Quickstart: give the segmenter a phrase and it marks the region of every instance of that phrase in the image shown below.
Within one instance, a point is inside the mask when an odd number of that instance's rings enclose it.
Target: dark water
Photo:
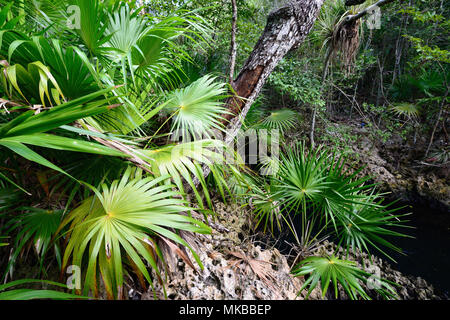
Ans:
[[[390,260],[376,250],[371,250],[371,252],[390,263],[394,269],[400,271],[405,275],[409,275],[422,278],[434,287],[439,295],[450,297],[450,213],[447,209],[436,207],[428,203],[420,203],[416,204],[403,202],[394,204],[397,207],[406,207],[396,213],[411,213],[411,215],[403,218],[410,221],[404,224],[415,228],[403,228],[395,230],[413,237],[414,238],[405,238],[399,237],[385,238],[393,244],[403,249],[405,256],[394,251],[384,248],[382,249],[398,262],[396,263]],[[289,251],[289,246],[283,241],[285,240],[291,243],[296,242],[290,233],[275,233],[275,237],[282,240],[275,245],[281,252],[286,253]],[[396,199],[386,200],[389,202]]]
[[[396,253],[390,253],[397,263],[392,263],[394,268],[405,274],[423,278],[437,289],[449,297],[450,294],[450,212],[427,205],[421,204],[411,204],[411,208],[407,210],[413,214],[405,218],[411,221],[407,224],[416,228],[414,229],[403,229],[402,231],[414,237],[414,239],[404,238],[397,238],[390,239],[393,243],[403,249],[406,256]]]

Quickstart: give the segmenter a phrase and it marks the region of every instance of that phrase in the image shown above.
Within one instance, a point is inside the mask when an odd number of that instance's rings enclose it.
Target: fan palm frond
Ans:
[[[4,273],[3,279],[8,274],[12,275],[13,268],[20,253],[29,245],[33,247],[39,261],[41,271],[43,270],[45,257],[52,244],[52,239],[62,220],[64,210],[47,210],[38,208],[27,207],[19,209],[24,211],[20,215],[16,215],[8,221],[9,229],[8,234],[18,231],[13,247],[14,249]],[[56,257],[59,257],[59,263],[61,263],[60,256],[60,248],[55,242],[54,247]]]
[[[383,246],[401,253],[401,249],[391,244],[385,237],[390,236],[407,237],[392,228],[405,227],[404,223],[401,219],[404,215],[395,214],[399,209],[390,209],[393,204],[386,205],[380,200],[383,194],[377,193],[373,184],[368,184],[369,177],[357,178],[361,170],[353,170],[347,167],[347,158],[335,152],[331,153],[325,149],[307,150],[301,144],[288,149],[286,153],[281,155],[279,165],[279,176],[271,179],[276,180],[277,187],[271,191],[271,197],[275,196],[281,207],[283,215],[293,212],[302,217],[302,237],[308,238],[312,235],[306,233],[313,230],[308,225],[314,226],[317,230],[317,236],[324,230],[330,230],[330,225],[347,250],[369,251],[369,246],[373,246],[382,253],[386,254],[379,246]]]
[[[399,116],[405,116],[409,118],[417,118],[420,114],[420,109],[417,105],[410,103],[400,103],[393,106],[392,107],[392,111]]]
[[[266,176],[278,177],[280,165],[280,159],[277,157],[273,156],[269,156],[265,155],[267,156],[261,156],[260,162],[261,168],[260,174]]]
[[[138,41],[146,34],[146,21],[139,15],[137,11],[132,12],[128,6],[121,6],[118,11],[113,12],[109,16],[109,22],[105,34],[110,38],[104,45],[112,49],[109,53],[106,54],[112,61],[121,65],[124,85],[127,83],[128,70],[131,74],[134,82],[134,71],[132,55],[135,50],[140,54],[144,55],[141,48],[138,45]]]
[[[366,203],[367,205],[378,206],[367,201],[367,197],[363,192],[371,189],[374,186],[366,183],[371,177],[356,178],[362,169],[356,170],[346,169],[347,159],[348,158],[335,152],[323,163],[327,169],[325,173],[327,186],[322,195],[322,199],[315,204],[319,214],[325,218],[325,223],[331,220],[336,230],[337,221],[346,221],[345,213],[350,211],[354,204]]]
[[[347,214],[347,219],[339,221],[339,231],[338,235],[341,242],[347,250],[358,248],[362,252],[366,252],[370,255],[369,246],[377,250],[390,259],[395,262],[396,261],[379,246],[383,246],[399,253],[403,253],[402,249],[389,242],[385,237],[411,237],[395,230],[402,228],[412,228],[404,224],[408,221],[402,219],[409,214],[396,214],[401,208],[391,208],[394,204],[382,205],[382,199],[376,201],[377,196],[373,194],[365,197],[367,199],[363,202],[353,204],[351,214]]]
[[[77,98],[94,92],[100,90],[98,79],[94,78],[94,68],[88,60],[84,53],[76,47],[70,47],[64,48],[58,40],[54,40],[50,41],[43,37],[33,37],[32,39],[23,37],[17,37],[21,40],[16,40],[10,43],[3,43],[2,48],[8,50],[9,62],[16,65],[6,66],[7,75],[10,81],[15,84],[14,88],[19,91],[24,98],[29,96],[33,97],[37,92],[41,98],[42,104],[46,105],[43,96],[45,91],[48,100],[52,101],[51,98],[59,98],[51,90],[47,88],[47,84],[51,84],[61,97],[69,100]],[[30,84],[25,95],[19,90],[19,83]],[[24,69],[28,69],[30,75],[25,78]],[[15,35],[11,32],[6,32],[6,35]],[[20,67],[21,74],[16,70]]]
[[[323,193],[328,186],[325,173],[326,168],[323,165],[327,158],[326,151],[318,149],[307,153],[304,144],[300,144],[289,149],[286,153],[281,155],[280,160],[280,168],[278,182],[278,189],[282,194],[284,199],[282,204],[287,206],[287,210],[297,210],[301,208],[305,212],[308,201],[317,202],[322,201]]]
[[[54,290],[43,289],[39,290],[33,289],[14,289],[14,287],[22,287],[25,285],[34,285],[38,283],[66,289],[68,287],[62,284],[51,281],[38,280],[30,279],[25,279],[21,280],[18,280],[0,285],[0,301],[5,300],[17,301],[18,300],[33,300],[37,299],[40,300],[44,299],[61,300],[88,299],[88,297],[84,297],[77,295]]]
[[[260,126],[270,129],[275,129],[279,130],[283,135],[286,130],[293,128],[296,124],[298,115],[295,111],[288,109],[282,109],[280,110],[270,111],[270,115],[263,119]]]
[[[70,213],[63,225],[71,223],[70,239],[64,255],[63,264],[64,267],[72,256],[72,265],[82,266],[83,257],[88,256],[88,263],[86,271],[84,290],[86,295],[91,289],[96,295],[98,272],[102,276],[109,298],[122,296],[124,277],[123,258],[128,259],[151,285],[152,280],[144,262],[148,263],[159,275],[156,258],[161,257],[155,241],[155,237],[163,237],[189,248],[197,262],[202,265],[197,255],[184,240],[170,229],[201,233],[209,233],[211,229],[202,223],[182,214],[194,210],[186,206],[186,202],[180,199],[180,193],[174,190],[172,185],[160,184],[169,178],[165,176],[155,179],[151,177],[141,178],[141,172],[134,172],[129,168],[120,181],[113,182],[111,186],[103,185],[101,189],[94,189],[96,196],[84,201],[82,205]]]
[[[359,296],[366,300],[371,300],[370,296],[366,293],[361,284],[369,282],[369,278],[373,278],[374,276],[358,268],[355,262],[339,259],[334,256],[329,256],[325,257],[310,257],[302,261],[293,271],[294,276],[302,276],[309,275],[309,277],[305,282],[299,293],[300,294],[304,289],[308,288],[307,298],[317,286],[320,280],[322,292],[322,297],[326,297],[325,296],[331,283],[333,285],[336,299],[338,296],[338,283],[344,290],[351,300],[356,300]],[[391,283],[386,280],[375,278],[379,285],[374,289],[385,298],[396,298],[396,292]]]
[[[216,79],[210,76],[204,76],[189,86],[183,89],[177,90],[170,96],[170,100],[167,109],[173,113],[173,117],[172,132],[182,137],[184,141],[188,140],[192,137],[197,138],[208,138],[211,134],[211,130],[216,130],[223,131],[223,125],[221,121],[224,115],[229,113],[220,100],[226,92],[225,85],[214,82]]]
[[[171,179],[182,193],[185,193],[184,181],[190,186],[196,195],[199,204],[203,209],[203,201],[200,194],[195,186],[194,179],[197,179],[200,183],[208,205],[212,205],[209,194],[207,184],[203,175],[202,165],[207,166],[211,171],[219,188],[228,187],[217,166],[224,165],[226,160],[225,155],[228,149],[220,140],[199,140],[193,142],[163,147],[155,150],[146,150],[142,151],[151,166],[150,170],[158,176],[169,175]]]

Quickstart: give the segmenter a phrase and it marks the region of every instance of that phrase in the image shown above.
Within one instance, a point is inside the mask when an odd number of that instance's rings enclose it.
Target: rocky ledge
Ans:
[[[450,205],[450,187],[448,183],[449,167],[444,167],[437,170],[433,170],[418,164],[413,160],[413,156],[409,155],[408,151],[415,147],[402,144],[401,141],[391,141],[388,143],[379,145],[371,140],[361,132],[360,136],[362,137],[357,144],[353,146],[354,153],[360,155],[358,166],[366,167],[360,174],[372,176],[375,182],[379,184],[383,191],[392,192],[396,197],[412,203],[419,201],[441,211],[449,211]]]
[[[234,204],[226,205],[218,201],[215,208],[218,215],[218,223],[222,226],[220,232],[215,230],[212,235],[200,236],[191,239],[189,243],[194,243],[194,249],[199,255],[203,265],[203,271],[198,266],[194,269],[187,264],[181,259],[174,258],[168,262],[169,271],[169,279],[165,286],[168,298],[172,300],[196,300],[201,299],[216,300],[286,300],[305,299],[306,292],[298,293],[304,282],[304,278],[294,278],[290,273],[291,267],[287,258],[277,249],[257,240],[250,232],[251,218],[251,213]],[[447,299],[438,295],[432,286],[428,284],[425,280],[404,275],[380,258],[373,257],[373,261],[381,277],[400,285],[397,289],[400,299],[419,299],[423,300],[434,299]],[[366,253],[350,256],[349,259],[357,262],[360,266],[364,265],[366,270],[374,270]],[[151,290],[143,294],[141,298],[147,300],[164,297],[162,286],[157,284],[155,291]],[[325,241],[318,249],[323,254],[332,254],[336,249],[333,243]],[[320,289],[316,289],[309,298],[314,300],[321,299],[322,295]],[[343,300],[346,294],[341,294]],[[375,300],[377,295],[372,293]]]

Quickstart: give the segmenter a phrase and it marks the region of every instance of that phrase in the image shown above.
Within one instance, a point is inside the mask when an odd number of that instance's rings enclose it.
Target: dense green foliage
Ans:
[[[215,219],[214,201],[236,201],[253,209],[255,230],[278,235],[286,228],[295,239],[294,247],[299,253],[292,274],[306,279],[302,291],[308,288],[308,296],[319,284],[324,298],[331,285],[337,299],[341,288],[350,299],[370,299],[375,297],[364,289],[371,276],[345,257],[357,252],[379,253],[392,260],[388,252],[403,252],[391,239],[408,236],[399,229],[408,227],[398,206],[384,202],[384,195],[355,162],[354,145],[358,139],[353,130],[356,122],[372,140],[384,141],[397,134],[417,147],[419,160],[426,161],[431,151],[436,165],[448,163],[448,147],[434,136],[446,134],[448,107],[449,43],[448,2],[435,0],[411,1],[407,6],[396,1],[383,8],[379,29],[370,28],[367,18],[356,23],[351,30],[340,30],[344,17],[363,10],[374,1],[346,8],[343,0],[327,0],[305,45],[289,53],[273,72],[242,124],[248,131],[267,134],[268,152],[252,165],[224,161],[239,158],[234,150],[213,136],[226,131],[224,117],[229,113],[223,101],[232,93],[226,81],[229,69],[232,10],[230,0],[146,1],[140,8],[135,1],[105,0],[0,1],[0,275],[0,299],[73,299],[75,294],[97,298],[126,299],[126,278],[136,277],[144,288],[166,280],[166,254],[177,255],[191,267],[204,266],[185,234],[211,234],[208,223]],[[266,0],[238,0],[236,76],[262,32],[268,13],[282,3]],[[37,267],[31,277],[53,279],[72,265],[82,268],[82,286],[72,293],[61,292],[67,287],[49,281],[61,291],[18,289],[13,287],[42,283],[38,280],[16,280],[16,273],[29,264]],[[310,249],[330,237],[337,247],[335,256],[318,256]],[[395,285],[379,278],[376,293],[386,299],[396,298]],[[80,9],[79,21],[66,9],[73,4]],[[206,179],[205,168],[212,172]]]
[[[58,1],[47,1],[34,4],[18,1],[2,6],[1,17],[2,95],[5,107],[1,112],[0,143],[2,154],[2,216],[9,221],[2,232],[16,237],[13,254],[8,260],[3,279],[13,277],[18,258],[30,245],[38,256],[41,271],[48,271],[49,256],[53,256],[63,270],[70,264],[81,267],[85,276],[83,293],[98,296],[98,280],[100,273],[109,298],[122,297],[123,275],[134,269],[152,285],[152,280],[142,259],[149,263],[160,278],[159,263],[164,260],[158,242],[169,243],[172,249],[190,245],[180,237],[179,230],[204,233],[211,232],[207,226],[191,217],[194,205],[185,201],[185,185],[194,190],[199,207],[206,216],[211,203],[207,183],[200,170],[202,164],[211,167],[218,188],[224,189],[227,166],[217,167],[222,155],[213,150],[221,145],[219,140],[204,139],[211,129],[222,129],[219,120],[225,111],[218,101],[225,93],[222,85],[209,75],[190,83],[184,83],[179,76],[183,64],[192,59],[176,42],[183,41],[199,45],[209,37],[209,30],[203,19],[193,11],[182,10],[174,11],[162,19],[142,14],[124,1]],[[64,8],[73,3],[80,8],[80,28],[70,29]],[[174,144],[177,130],[190,135],[184,144]],[[10,188],[17,188],[30,195],[27,199],[10,196]],[[25,160],[34,162],[27,172],[18,169]],[[48,200],[42,202],[38,194],[31,194],[38,187]],[[24,179],[31,174],[37,177],[37,182]],[[130,260],[125,270],[122,265],[124,257]],[[54,176],[45,167],[65,175]],[[139,172],[134,172],[129,165],[140,166]],[[193,182],[193,178],[199,179],[200,189]],[[65,239],[63,248],[59,245],[61,237]],[[201,264],[195,252],[194,257]]]

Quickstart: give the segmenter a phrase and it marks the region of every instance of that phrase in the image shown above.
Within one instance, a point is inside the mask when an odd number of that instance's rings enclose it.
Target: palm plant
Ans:
[[[195,186],[194,179],[198,180],[208,205],[212,205],[206,181],[200,164],[203,163],[209,167],[219,188],[226,187],[226,183],[221,176],[221,172],[216,165],[225,164],[224,154],[219,151],[227,152],[227,147],[219,140],[207,139],[209,140],[200,140],[182,144],[174,145],[167,145],[162,148],[154,150],[144,150],[142,154],[149,159],[149,166],[153,172],[159,175],[170,175],[171,179],[183,194],[185,191],[185,183],[193,190],[200,206],[203,208],[203,202],[197,187]]]
[[[83,256],[88,256],[84,289],[85,295],[91,289],[97,296],[98,292],[97,281],[99,271],[109,297],[122,297],[124,279],[124,273],[122,257],[126,258],[145,279],[152,285],[152,280],[142,259],[154,268],[159,276],[159,270],[157,266],[157,257],[162,258],[160,251],[155,240],[159,237],[164,237],[174,242],[190,248],[188,244],[176,233],[170,229],[202,233],[207,233],[211,230],[204,224],[190,217],[188,213],[194,209],[186,207],[186,202],[180,199],[181,194],[173,189],[173,185],[161,184],[168,178],[164,176],[157,178],[150,177],[142,178],[142,171],[133,173],[132,169],[128,169],[120,181],[115,181],[109,187],[104,184],[100,190],[94,188],[95,196],[87,199],[76,209],[70,213],[63,225],[70,224],[70,239],[64,255],[63,266],[67,265],[71,256],[73,265],[82,266]],[[191,249],[193,256],[200,265],[202,265],[196,253]]]
[[[306,258],[293,268],[293,276],[304,276],[306,281],[299,294],[308,287],[307,298],[320,283],[324,298],[331,283],[338,298],[338,288],[342,287],[350,299],[371,299],[363,286],[371,281],[376,281],[375,292],[385,299],[396,298],[396,293],[390,282],[373,276],[356,266],[354,262],[342,260],[335,256],[311,256],[312,251],[307,249],[318,247],[323,240],[330,237],[337,243],[337,250],[342,247],[346,253],[366,252],[370,255],[373,248],[392,259],[383,247],[402,253],[401,249],[391,243],[386,237],[407,237],[398,229],[407,227],[403,218],[407,215],[397,213],[401,208],[395,207],[394,203],[384,204],[381,193],[376,191],[376,186],[368,183],[370,177],[359,177],[362,169],[353,170],[349,164],[348,158],[336,151],[332,152],[326,147],[311,149],[306,148],[303,142],[285,148],[279,159],[265,163],[269,167],[274,166],[278,169],[274,175],[267,177],[262,181],[249,178],[233,187],[237,192],[243,194],[254,210],[256,223],[273,232],[275,224],[280,231],[283,225],[287,225],[297,242],[298,255],[294,263],[301,257]],[[301,218],[297,225],[297,217]],[[296,230],[301,230],[300,236]]]
[[[62,288],[66,288],[66,286],[55,282],[29,279],[25,279],[23,280],[19,280],[4,284],[0,285],[0,300],[29,300],[42,299],[63,300],[86,299],[86,297],[82,297],[78,295],[63,292],[54,290],[43,289],[39,290],[27,289],[14,289],[14,287],[33,284],[42,283],[46,285],[50,285]]]
[[[348,164],[348,158],[342,155],[338,155],[336,151],[331,153],[324,164],[327,168],[326,175],[326,180],[328,187],[323,194],[323,200],[319,202],[319,211],[325,216],[325,224],[330,219],[336,229],[336,220],[344,220],[345,213],[351,209],[353,205],[364,203],[369,206],[378,206],[370,201],[371,197],[367,202],[368,197],[365,193],[375,186],[367,183],[370,177],[365,177],[357,178],[362,168],[358,170],[353,170],[350,168],[345,169]]]
[[[309,276],[300,290],[299,295],[304,289],[308,288],[307,299],[320,282],[322,297],[326,297],[325,296],[331,283],[334,288],[335,297],[338,298],[338,293],[339,285],[342,287],[350,299],[355,300],[360,296],[363,299],[370,300],[370,297],[363,288],[361,284],[366,283],[370,280],[375,280],[379,285],[375,287],[376,292],[385,298],[396,298],[396,293],[390,282],[382,279],[372,279],[374,276],[356,267],[356,263],[349,261],[339,259],[334,256],[328,256],[324,257],[310,257],[302,261],[293,271],[294,276]]]
[[[399,103],[392,106],[392,111],[399,116],[404,116],[408,118],[409,119],[417,119],[420,113],[420,109],[417,105],[410,103]]]
[[[35,243],[43,260],[46,251],[62,236],[67,241],[62,267],[66,266],[70,260],[81,267],[87,262],[84,291],[98,293],[97,279],[100,274],[109,297],[121,297],[125,272],[133,270],[152,284],[153,279],[146,265],[152,266],[158,278],[162,278],[157,263],[164,260],[157,244],[159,240],[190,248],[178,231],[205,233],[210,231],[206,225],[190,218],[191,206],[184,199],[188,188],[192,189],[202,212],[207,213],[203,201],[212,206],[208,183],[203,176],[202,165],[211,169],[214,181],[222,196],[227,188],[225,176],[236,171],[231,167],[224,168],[224,156],[219,152],[226,147],[218,140],[201,140],[197,136],[213,130],[223,130],[222,119],[225,110],[219,101],[225,93],[225,86],[209,75],[181,88],[181,67],[192,60],[181,44],[186,41],[200,43],[208,38],[208,27],[197,13],[180,10],[167,17],[153,17],[147,14],[140,14],[140,10],[126,1],[45,0],[22,6],[1,1],[0,26],[1,87],[0,91],[5,107],[0,114],[0,142],[2,164],[12,164],[18,157],[61,173],[51,178],[54,192],[67,201],[66,210],[59,212],[58,219],[64,219],[57,229],[44,209],[29,215],[19,224],[22,217],[17,209],[12,215],[8,234],[17,236],[15,252],[20,252],[22,247]],[[0,183],[26,191],[16,180],[17,172],[1,166]],[[194,137],[193,141],[170,145],[161,138],[174,135],[179,130],[184,130]],[[68,5],[77,5],[80,10],[80,28],[71,29],[68,23]],[[129,161],[144,170],[137,173],[130,169],[123,172]],[[84,163],[95,167],[93,174],[86,174],[80,166]],[[51,150],[44,159],[40,152],[43,148]],[[71,212],[72,203],[81,201],[81,205]],[[62,152],[77,152],[62,159]],[[48,224],[37,224],[44,217],[49,219]],[[107,167],[107,163],[117,166],[116,170]],[[167,128],[168,120],[173,120],[171,128]],[[200,262],[195,252],[191,251],[195,259]],[[12,207],[18,209],[16,202]]]
[[[90,56],[98,54],[97,71],[93,64],[93,60],[77,47],[62,48],[60,43],[54,41],[50,44],[45,38],[30,39],[24,34],[4,29],[2,51],[17,63],[26,64],[39,59],[46,63],[44,75],[34,81],[40,89],[39,95],[43,104],[47,102],[52,103],[56,99],[71,99],[82,94],[82,90],[95,90],[106,85],[113,85],[119,79],[117,75],[122,74],[124,87],[112,89],[112,93],[121,104],[118,108],[106,107],[109,111],[106,115],[98,109],[96,114],[87,114],[77,122],[95,136],[110,131],[125,133],[135,132],[141,125],[148,121],[164,108],[170,109],[169,104],[180,100],[188,102],[189,109],[182,112],[177,111],[173,116],[177,124],[184,123],[181,127],[191,129],[195,126],[205,129],[220,128],[218,121],[224,110],[217,101],[217,96],[224,93],[222,85],[214,84],[212,78],[206,77],[184,90],[167,95],[172,97],[165,104],[155,105],[161,99],[155,99],[161,89],[152,85],[156,81],[161,79],[161,74],[167,74],[178,60],[173,58],[189,58],[173,42],[182,35],[191,39],[193,35],[201,36],[205,34],[205,29],[201,24],[202,20],[196,14],[181,12],[155,23],[148,17],[143,17],[137,14],[138,10],[133,12],[122,1],[115,1],[115,6],[111,7],[100,1],[89,4],[83,1],[75,1],[84,14],[79,32],[80,42],[88,48]],[[142,95],[130,99],[121,95],[139,91],[143,84],[141,76],[151,76],[142,94],[153,92],[148,99],[141,99]],[[131,151],[125,146],[116,144],[114,149],[121,151],[125,148],[133,154],[140,164],[147,164],[148,158],[143,150]],[[40,6],[36,18],[43,25],[51,23],[41,17],[46,6]],[[11,76],[7,79],[17,91],[22,92],[16,77]],[[97,34],[108,34],[106,42],[98,43]],[[197,109],[205,111],[212,107],[216,108],[209,116],[202,112],[193,112]],[[133,83],[126,82],[128,71],[133,75]],[[51,28],[66,28],[56,22]],[[102,143],[112,137],[101,136]],[[19,46],[11,45],[17,41],[21,41]],[[109,16],[109,22],[103,21],[105,16]],[[103,69],[98,71],[98,61]],[[46,1],[47,8],[52,6]],[[115,14],[113,9],[120,9]],[[70,75],[63,80],[65,74]],[[76,69],[82,72],[72,72]],[[112,143],[105,143],[110,147]]]
[[[382,203],[381,194],[375,190],[375,186],[366,183],[371,177],[356,178],[361,170],[352,172],[347,168],[347,159],[320,147],[314,150],[308,150],[302,143],[289,148],[280,156],[278,176],[270,178],[275,182],[273,187],[266,189],[266,198],[271,200],[277,204],[271,207],[264,206],[264,215],[258,211],[258,223],[268,218],[275,208],[283,218],[279,220],[285,222],[291,229],[299,242],[308,243],[317,239],[324,233],[337,238],[339,245],[343,245],[349,251],[359,250],[368,252],[371,245],[389,258],[391,257],[379,246],[383,246],[401,252],[401,249],[391,244],[385,237],[390,236],[406,236],[394,229],[405,227],[402,220],[405,215],[394,214],[402,208],[395,208],[392,203],[386,205]],[[296,227],[294,220],[300,215],[301,238],[297,237],[295,231]]]
[[[281,165],[279,175],[279,189],[283,194],[283,203],[289,211],[296,210],[302,210],[304,213],[309,203],[318,203],[322,199],[323,193],[327,186],[325,171],[326,167],[323,165],[327,158],[326,151],[318,149],[308,154],[303,143],[292,148],[288,149],[286,153],[282,154],[280,160]]]
[[[263,128],[279,130],[281,134],[284,134],[286,130],[291,129],[295,126],[296,122],[297,113],[289,109],[283,109],[279,110],[275,110],[270,112],[270,114],[261,121],[261,125]]]
[[[25,212],[18,216],[14,216],[9,219],[6,232],[10,234],[18,230],[16,238],[13,244],[13,250],[3,276],[4,279],[8,274],[12,276],[14,266],[19,255],[24,250],[31,246],[34,250],[38,258],[40,270],[42,273],[44,264],[44,260],[48,251],[52,245],[52,239],[58,228],[62,220],[64,210],[47,210],[36,208],[20,208]],[[53,245],[55,256],[61,266],[61,252],[60,245],[56,241]]]

